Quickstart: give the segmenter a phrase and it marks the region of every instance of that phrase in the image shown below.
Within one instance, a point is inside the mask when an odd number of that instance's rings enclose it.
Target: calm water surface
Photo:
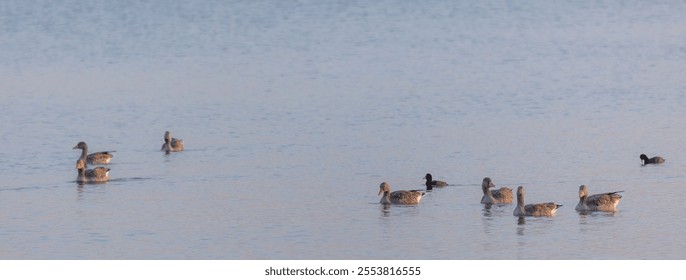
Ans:
[[[548,1],[428,1],[415,2],[395,1],[238,1],[232,2],[134,1],[92,2],[73,1],[7,1],[0,5],[0,239],[0,259],[685,259],[683,202],[685,198],[686,80],[686,4],[676,1],[653,3],[628,1],[556,3]],[[483,208],[479,183],[488,175],[497,186],[526,186],[528,203],[554,201],[563,205],[556,217],[516,219],[511,205]],[[78,150],[71,149],[78,141],[86,141],[91,151],[116,150],[107,184],[81,185],[75,184]],[[396,190],[423,188],[422,178],[427,171],[453,185],[430,191],[418,206],[379,205],[378,186],[384,180]],[[588,184],[592,193],[625,190],[617,213],[580,214],[574,211],[580,184]],[[186,142],[187,151],[166,156],[159,151],[165,129]],[[640,166],[639,154],[663,155],[668,161],[660,166]]]

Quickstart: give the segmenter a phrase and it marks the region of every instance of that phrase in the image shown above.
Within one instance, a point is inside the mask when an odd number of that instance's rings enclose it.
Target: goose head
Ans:
[[[378,196],[379,195],[383,194],[381,193],[386,193],[390,192],[390,185],[388,183],[384,182],[383,181],[380,185]]]
[[[485,177],[482,182],[482,189],[484,193],[487,193],[489,188],[495,188],[495,186],[490,177]]]
[[[579,188],[579,196],[582,200],[583,199],[588,196],[588,187],[585,185],[581,185]]]
[[[77,144],[77,145],[72,148],[75,149],[79,149],[86,150],[87,148],[87,144],[84,142],[82,141]]]

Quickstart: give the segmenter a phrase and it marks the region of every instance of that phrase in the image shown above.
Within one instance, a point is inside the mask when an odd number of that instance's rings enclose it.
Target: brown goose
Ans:
[[[93,169],[85,169],[86,166],[83,160],[79,159],[76,164],[76,168],[78,172],[78,175],[76,181],[79,183],[88,183],[101,182],[105,182],[109,180],[109,168],[101,167],[97,167]]]
[[[513,199],[513,194],[512,189],[504,187],[497,189],[491,190],[491,188],[495,188],[495,186],[490,178],[487,177],[482,180],[482,187],[483,195],[481,201],[482,204],[507,204],[512,203]]]
[[[558,208],[562,206],[552,202],[536,204],[530,204],[524,205],[524,190],[523,186],[519,186],[517,190],[517,206],[513,212],[514,216],[553,216],[556,212]]]
[[[161,151],[166,151],[164,152],[168,154],[171,152],[176,152],[184,150],[184,145],[183,140],[171,137],[171,133],[167,130],[164,135],[164,139],[165,143],[162,146]]]
[[[97,164],[109,164],[114,154],[110,154],[116,151],[109,151],[99,152],[88,154],[88,147],[86,143],[82,141],[77,144],[73,149],[81,149],[82,151],[81,155],[79,159],[83,160],[87,163],[92,165]]]
[[[622,197],[623,196],[616,194],[623,191],[610,192],[588,196],[589,191],[587,185],[581,185],[579,188],[579,196],[580,200],[575,209],[578,211],[597,211],[614,212],[618,210],[616,208],[619,203]]]
[[[384,182],[380,184],[380,189],[378,195],[381,195],[383,192],[383,196],[379,203],[388,204],[392,203],[397,204],[418,204],[425,193],[421,191],[417,190],[413,190],[407,191],[403,190],[391,192],[389,183]]]

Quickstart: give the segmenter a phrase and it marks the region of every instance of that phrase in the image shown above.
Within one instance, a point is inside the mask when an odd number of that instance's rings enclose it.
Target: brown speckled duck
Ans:
[[[76,164],[76,168],[78,172],[78,175],[76,181],[79,183],[88,183],[107,182],[109,179],[109,168],[101,167],[97,167],[93,169],[85,169],[86,167],[84,160],[79,159]]]
[[[588,187],[585,185],[581,185],[579,188],[579,196],[580,200],[575,209],[575,210],[580,211],[598,211],[613,212],[617,211],[617,207],[622,197],[622,196],[617,193],[622,192],[622,191],[611,192],[599,194],[595,194],[590,196],[588,195],[589,191]]]
[[[82,151],[81,155],[79,159],[85,161],[85,163],[93,165],[98,164],[109,164],[113,156],[113,151],[109,151],[99,152],[88,154],[88,147],[86,143],[82,141],[77,144],[73,149],[81,149]]]
[[[171,152],[176,152],[184,150],[184,144],[183,140],[171,137],[171,133],[167,130],[164,135],[164,139],[165,143],[162,146],[161,151],[166,151],[164,152],[168,154]]]
[[[524,190],[523,186],[519,186],[517,190],[517,206],[513,212],[514,216],[553,216],[556,212],[558,208],[562,206],[552,202],[535,204],[530,204],[524,205]]]
[[[491,188],[496,188],[492,181],[489,177],[485,177],[482,182],[482,187],[483,195],[481,201],[482,204],[508,204],[513,202],[513,194],[512,189],[504,187],[497,189],[491,190]]]
[[[403,190],[391,192],[389,183],[384,182],[380,184],[380,189],[378,195],[381,195],[383,192],[383,196],[379,203],[388,204],[392,203],[397,204],[418,204],[425,193],[421,191],[417,190],[413,190],[407,191]]]

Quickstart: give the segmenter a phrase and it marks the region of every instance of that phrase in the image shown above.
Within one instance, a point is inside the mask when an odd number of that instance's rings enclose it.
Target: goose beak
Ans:
[[[383,190],[384,189],[380,189],[378,194],[377,195],[377,196],[382,194]]]
[[[74,147],[72,148],[74,149],[78,149],[78,145]]]

